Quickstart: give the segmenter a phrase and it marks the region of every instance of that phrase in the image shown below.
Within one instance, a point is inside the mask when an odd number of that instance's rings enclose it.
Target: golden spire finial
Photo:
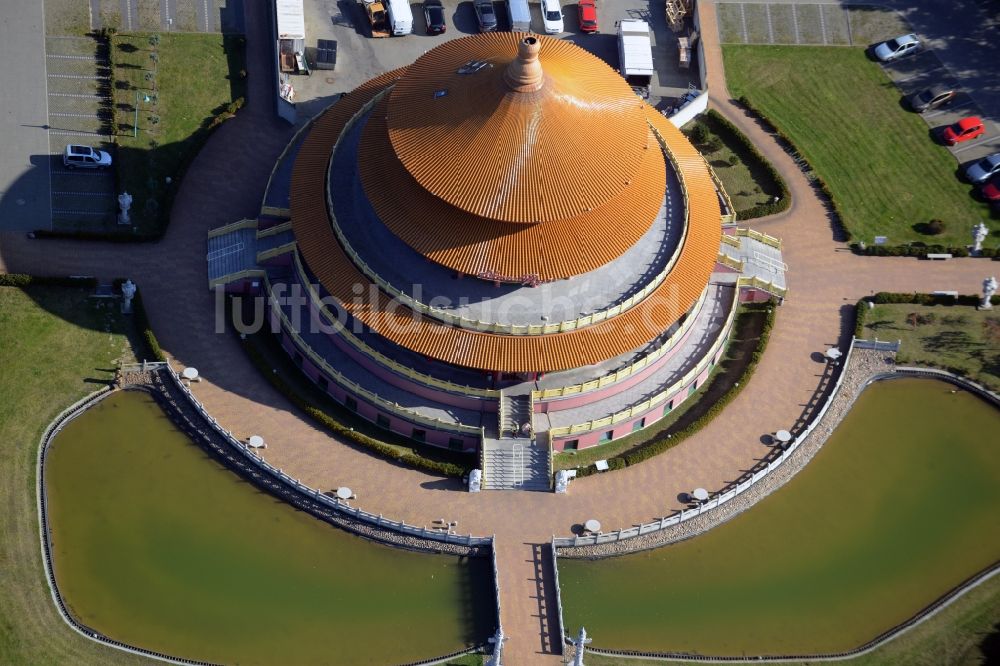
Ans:
[[[517,92],[530,92],[538,90],[543,84],[543,73],[538,57],[540,46],[536,37],[526,37],[519,42],[517,57],[508,65],[504,77],[507,84],[511,89]]]

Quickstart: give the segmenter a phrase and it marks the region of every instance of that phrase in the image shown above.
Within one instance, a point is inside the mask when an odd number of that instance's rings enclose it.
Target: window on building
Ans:
[[[412,438],[419,442],[426,442],[426,431],[418,428],[414,428],[412,432]]]
[[[645,417],[633,422],[632,429],[633,432],[639,431],[645,427],[645,421],[646,423]]]
[[[460,438],[450,437],[448,443],[449,449],[453,450],[460,451],[464,449],[464,441]]]
[[[698,385],[696,381],[690,385],[688,391],[688,395],[689,397],[695,393]]]
[[[390,429],[390,421],[388,417],[382,414],[376,414],[376,424],[381,427],[386,429]]]
[[[317,379],[317,384],[324,392],[328,392],[329,384],[328,380],[325,376],[321,375]]]
[[[352,411],[356,412],[358,408],[358,404],[355,398],[346,395],[344,403],[346,408]]]
[[[601,443],[610,442],[613,438],[613,430],[609,430],[601,434],[599,441]]]
[[[301,353],[296,352],[294,355],[294,360],[295,364],[301,368],[303,365],[303,357]]]
[[[579,446],[579,439],[574,439],[566,442],[564,446],[564,450],[577,450]]]
[[[673,406],[672,405],[672,400],[665,405],[663,412],[663,416],[665,416],[669,414],[672,410]]]

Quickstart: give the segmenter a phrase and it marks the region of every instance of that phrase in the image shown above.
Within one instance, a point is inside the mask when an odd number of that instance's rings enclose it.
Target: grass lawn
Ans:
[[[684,127],[684,133],[691,139],[697,125],[704,126],[709,139],[695,145],[712,167],[721,182],[733,205],[739,221],[761,216],[750,214],[755,207],[771,203],[774,197],[781,195],[781,189],[768,172],[761,160],[723,128],[709,115],[703,115]]]
[[[244,39],[240,36],[226,36],[215,34],[161,34],[158,46],[151,46],[149,33],[114,35],[114,96],[118,191],[128,191],[133,197],[132,212],[138,234],[161,232],[168,220],[170,205],[184,172],[211,133],[210,122],[234,101],[245,96],[245,82],[240,73],[244,68]],[[151,59],[155,51],[158,61]]]
[[[111,308],[98,308],[85,289],[46,287],[13,288],[4,286],[0,290],[0,430],[0,498],[5,510],[0,542],[0,656],[0,663],[14,666],[42,664],[122,664],[156,663],[92,643],[73,632],[59,617],[50,596],[41,565],[35,491],[36,456],[39,439],[46,425],[63,409],[111,379],[116,359],[132,360],[131,322]]]
[[[971,306],[928,306],[909,304],[877,304],[865,317],[864,337],[870,339],[901,340],[902,344],[896,361],[901,364],[914,364],[942,368],[970,378],[995,391],[1000,391],[1000,310],[980,311]]]
[[[956,179],[957,163],[944,147],[935,144],[923,119],[899,106],[900,93],[877,64],[868,60],[861,48],[752,46],[728,45],[723,47],[728,87],[734,97],[744,96],[786,134],[830,187],[842,211],[844,223],[857,240],[871,244],[875,235],[887,236],[891,245],[915,241],[962,247],[970,242],[970,228],[982,219],[994,232],[985,244],[998,245],[1000,222],[991,219],[988,207],[971,198],[969,186]],[[935,217],[945,221],[945,232],[936,236],[923,235],[915,230]]]
[[[935,616],[869,654],[837,662],[845,666],[970,666],[992,663],[989,658],[996,659],[1000,632],[1000,577],[995,577],[966,594]],[[587,653],[585,659],[587,666],[647,666],[655,661],[611,657]],[[762,662],[756,662],[768,666],[816,662]]]

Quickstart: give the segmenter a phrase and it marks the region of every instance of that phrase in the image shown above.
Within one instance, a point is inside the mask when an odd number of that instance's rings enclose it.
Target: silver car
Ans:
[[[920,42],[916,34],[907,34],[881,43],[875,46],[874,50],[874,54],[877,59],[882,62],[888,62],[916,52],[920,47]]]
[[[1000,151],[989,155],[977,161],[968,167],[965,171],[965,175],[969,182],[976,184],[983,183],[995,174],[1000,174]]]
[[[64,166],[69,169],[81,168],[100,169],[111,167],[112,162],[112,157],[108,152],[95,149],[89,146],[70,144],[65,147],[62,158]]]

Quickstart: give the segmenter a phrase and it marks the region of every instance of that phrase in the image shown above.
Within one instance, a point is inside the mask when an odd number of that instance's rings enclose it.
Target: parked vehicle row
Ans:
[[[963,172],[965,179],[974,186],[980,187],[980,193],[985,200],[994,203],[1000,203],[1000,151],[986,156],[967,166]],[[950,84],[934,83],[905,97],[904,102],[913,111],[921,114],[948,107],[958,96],[959,91]],[[983,137],[987,130],[983,119],[978,116],[969,116],[953,122],[936,133],[936,137],[942,144],[951,147]],[[871,52],[875,59],[883,63],[888,63],[919,52],[922,47],[917,34],[907,34],[873,45]]]
[[[392,35],[403,35],[412,33],[412,12],[407,0],[361,0],[372,38]],[[423,11],[427,34],[432,35],[444,34],[447,30],[445,11],[442,0],[424,0]],[[505,0],[510,29],[515,32],[531,32],[531,14],[527,0]],[[541,9],[544,33],[549,34],[559,34],[565,31],[564,18],[560,0],[541,0]],[[493,0],[473,0],[473,7],[479,32],[492,32],[498,30],[499,24]],[[584,33],[596,33],[599,29],[595,0],[580,0],[578,10],[579,30]]]

